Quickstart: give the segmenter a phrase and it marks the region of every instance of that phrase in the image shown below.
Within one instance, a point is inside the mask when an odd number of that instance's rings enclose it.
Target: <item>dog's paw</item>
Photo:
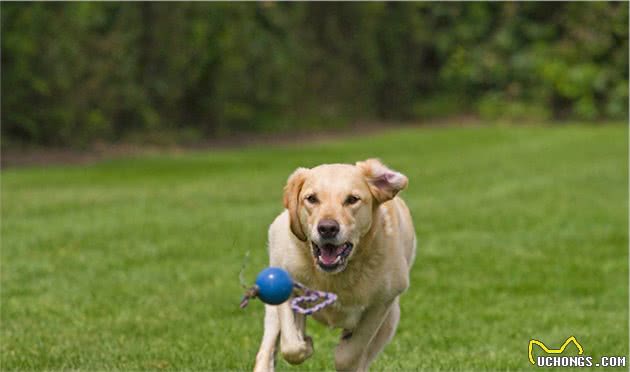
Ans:
[[[359,372],[363,372],[367,370],[367,368],[363,367],[365,359],[365,351],[363,347],[358,349],[351,344],[350,345],[349,340],[342,339],[335,349],[335,369],[338,371],[350,372],[348,371]]]
[[[281,352],[284,359],[291,364],[301,364],[312,355],[313,351],[313,344],[311,336],[305,336],[304,341],[296,342],[289,344],[281,344]]]
[[[260,354],[260,353],[256,356],[256,360],[253,372],[273,372],[275,365],[274,354]]]

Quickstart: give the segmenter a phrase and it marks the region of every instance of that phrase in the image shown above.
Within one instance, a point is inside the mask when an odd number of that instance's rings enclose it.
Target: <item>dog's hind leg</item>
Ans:
[[[366,371],[370,363],[383,348],[393,335],[399,314],[397,298],[386,303],[380,303],[369,309],[365,312],[356,328],[352,330],[351,336],[346,332],[342,334],[342,338],[336,348],[335,353],[335,368],[339,371]]]
[[[280,324],[277,306],[265,305],[264,332],[259,350],[256,357],[256,362],[254,368],[254,372],[265,372],[274,370],[275,359],[277,344],[280,333]]]
[[[391,340],[395,334],[400,317],[400,309],[398,299],[396,299],[390,308],[388,313],[382,324],[374,337],[369,344],[363,366],[360,370],[368,370],[369,366],[377,356]]]

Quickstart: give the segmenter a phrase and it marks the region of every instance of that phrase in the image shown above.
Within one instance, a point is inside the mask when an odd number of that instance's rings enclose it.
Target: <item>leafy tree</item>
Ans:
[[[357,3],[151,3],[34,3],[2,3],[2,132],[4,145],[15,143],[82,146],[97,141],[114,141],[135,136],[219,136],[234,132],[271,131],[332,126],[353,120],[407,120],[472,111],[486,118],[530,119],[535,118],[628,118],[628,6],[627,2],[548,3],[541,2]]]

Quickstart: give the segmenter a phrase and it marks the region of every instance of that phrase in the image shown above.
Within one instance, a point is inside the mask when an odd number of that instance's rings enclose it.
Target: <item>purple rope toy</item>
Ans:
[[[294,286],[304,292],[304,295],[296,297],[291,300],[291,308],[297,312],[306,315],[310,315],[315,312],[319,311],[332,304],[337,300],[337,295],[333,293],[314,290],[308,288],[301,284],[295,281]],[[307,308],[300,307],[300,304],[307,303],[314,303],[324,298],[322,302],[318,303],[311,307]]]

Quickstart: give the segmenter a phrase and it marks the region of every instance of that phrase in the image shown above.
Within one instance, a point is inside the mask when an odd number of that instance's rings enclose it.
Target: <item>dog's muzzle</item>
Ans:
[[[332,272],[345,265],[347,257],[349,256],[353,248],[353,243],[348,242],[338,245],[327,243],[318,245],[313,242],[312,243],[313,256],[315,257],[317,265],[323,270],[328,272]]]

